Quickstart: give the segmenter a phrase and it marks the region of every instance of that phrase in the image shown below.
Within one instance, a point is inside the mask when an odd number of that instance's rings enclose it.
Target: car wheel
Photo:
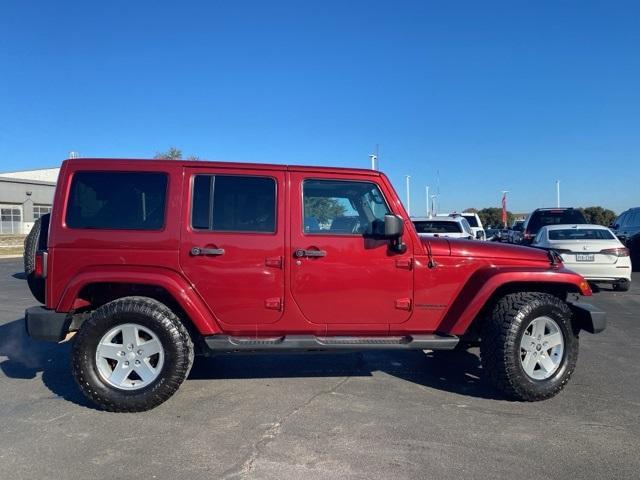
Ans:
[[[622,281],[613,284],[613,289],[614,291],[618,291],[625,292],[630,290],[630,288],[631,282],[627,281]]]
[[[579,346],[578,334],[573,328],[571,321],[571,311],[565,302],[550,294],[533,292],[520,292],[507,295],[498,301],[490,317],[484,322],[480,349],[483,369],[489,382],[508,397],[525,401],[534,401],[546,399],[555,395],[565,386],[574,370],[577,361]]]
[[[145,297],[125,297],[108,303],[96,309],[82,325],[74,340],[72,351],[72,373],[84,395],[104,410],[119,412],[132,412],[149,410],[159,405],[172,396],[186,378],[192,366],[194,357],[194,347],[188,331],[179,319],[168,307],[156,300]]]

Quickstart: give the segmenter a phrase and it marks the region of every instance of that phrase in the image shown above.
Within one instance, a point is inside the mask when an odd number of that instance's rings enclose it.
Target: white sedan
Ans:
[[[613,285],[614,290],[627,291],[630,287],[632,267],[628,249],[624,246],[608,228],[599,225],[585,224],[577,225],[549,225],[540,229],[532,244],[535,247],[553,250],[560,254],[566,267],[580,274],[586,279],[595,283],[609,283]]]

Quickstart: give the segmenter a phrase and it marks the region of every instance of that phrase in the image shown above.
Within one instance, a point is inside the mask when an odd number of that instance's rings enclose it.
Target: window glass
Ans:
[[[587,224],[586,220],[580,211],[571,209],[572,210],[546,210],[535,212],[533,213],[528,225],[528,229],[531,233],[535,233],[542,227],[547,225],[568,224]]]
[[[417,233],[436,233],[440,234],[447,233],[462,233],[462,228],[460,223],[452,220],[442,221],[444,220],[425,220],[423,221],[415,221],[413,222],[415,226]]]
[[[113,229],[158,230],[164,225],[167,179],[167,174],[154,172],[79,172],[74,174],[66,214],[66,225],[72,228]]]
[[[628,218],[628,213],[624,212],[626,213],[621,214],[614,222],[614,225],[617,225],[618,227],[619,228],[625,225],[626,221],[627,216]]]
[[[355,235],[379,233],[384,230],[384,217],[390,210],[379,189],[374,183],[331,180],[306,180],[303,184],[304,210],[304,233],[316,234]]]
[[[607,240],[616,238],[608,230],[600,229],[561,229],[557,230],[549,230],[549,240]]]
[[[464,215],[463,218],[468,222],[471,227],[478,227],[478,224],[477,219],[474,214],[474,216],[469,215],[469,216]]]
[[[463,228],[466,233],[470,235],[473,235],[473,233],[468,222],[466,218],[462,218],[461,221]]]
[[[35,205],[33,207],[33,215],[34,221],[38,219],[42,216],[46,214],[51,212],[51,206]]]
[[[272,233],[276,232],[276,183],[273,178],[248,176],[218,175],[196,175],[194,179],[193,192],[192,219],[192,228],[231,232],[249,232]]]
[[[635,211],[629,212],[627,215],[626,222],[626,226],[630,228],[640,226],[640,211]]]
[[[0,209],[0,234],[9,234],[22,233],[21,228],[22,216],[21,207],[17,206],[2,206]]]

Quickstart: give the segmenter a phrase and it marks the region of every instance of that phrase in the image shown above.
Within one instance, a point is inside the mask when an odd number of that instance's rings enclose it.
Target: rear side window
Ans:
[[[539,211],[533,213],[527,228],[530,233],[537,233],[541,227],[548,225],[573,224],[587,224],[583,214],[578,210],[561,210],[555,211],[552,210],[548,211]]]
[[[71,228],[141,230],[160,230],[164,224],[167,183],[167,174],[152,172],[76,172],[73,177],[66,214],[66,225]]]
[[[462,229],[461,224],[455,221],[432,221],[429,220],[425,221],[417,221],[413,222],[415,226],[417,233],[461,233]]]
[[[608,230],[600,229],[565,229],[557,230],[549,230],[548,235],[550,240],[608,240],[616,238]]]
[[[468,216],[464,215],[463,218],[468,222],[471,227],[475,227],[474,228],[479,226],[477,220],[478,219],[474,216]]]
[[[194,177],[191,222],[193,228],[197,229],[227,232],[243,232],[274,233],[276,229],[276,179],[265,177],[222,175],[197,175]]]

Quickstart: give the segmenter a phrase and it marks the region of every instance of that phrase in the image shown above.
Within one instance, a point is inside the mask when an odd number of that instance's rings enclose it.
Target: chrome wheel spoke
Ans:
[[[98,345],[97,354],[102,357],[109,359],[117,360],[121,360],[123,355],[123,345],[114,344],[108,343],[102,343]]]
[[[562,345],[563,341],[562,334],[559,332],[558,332],[543,336],[543,343],[546,349],[550,349],[560,345]]]
[[[119,362],[113,370],[109,378],[110,382],[117,386],[121,386],[125,380],[130,376],[131,370],[129,367],[124,365],[124,362]]]
[[[128,324],[123,326],[121,332],[122,332],[123,344],[126,346],[130,346],[130,345],[134,347],[138,345],[138,328],[134,325]]]
[[[533,373],[535,369],[537,362],[536,358],[534,355],[534,353],[530,352],[525,357],[523,361],[523,365],[525,372],[531,376]]]
[[[543,355],[539,357],[538,362],[542,368],[544,368],[547,373],[551,373],[555,370],[556,366],[552,360],[546,355]]]
[[[134,367],[134,371],[138,374],[143,382],[150,382],[156,377],[157,373],[146,361],[142,361]]]
[[[142,351],[143,358],[147,358],[159,353],[162,351],[162,347],[159,341],[154,339],[155,340],[150,340],[139,345],[139,347]]]

